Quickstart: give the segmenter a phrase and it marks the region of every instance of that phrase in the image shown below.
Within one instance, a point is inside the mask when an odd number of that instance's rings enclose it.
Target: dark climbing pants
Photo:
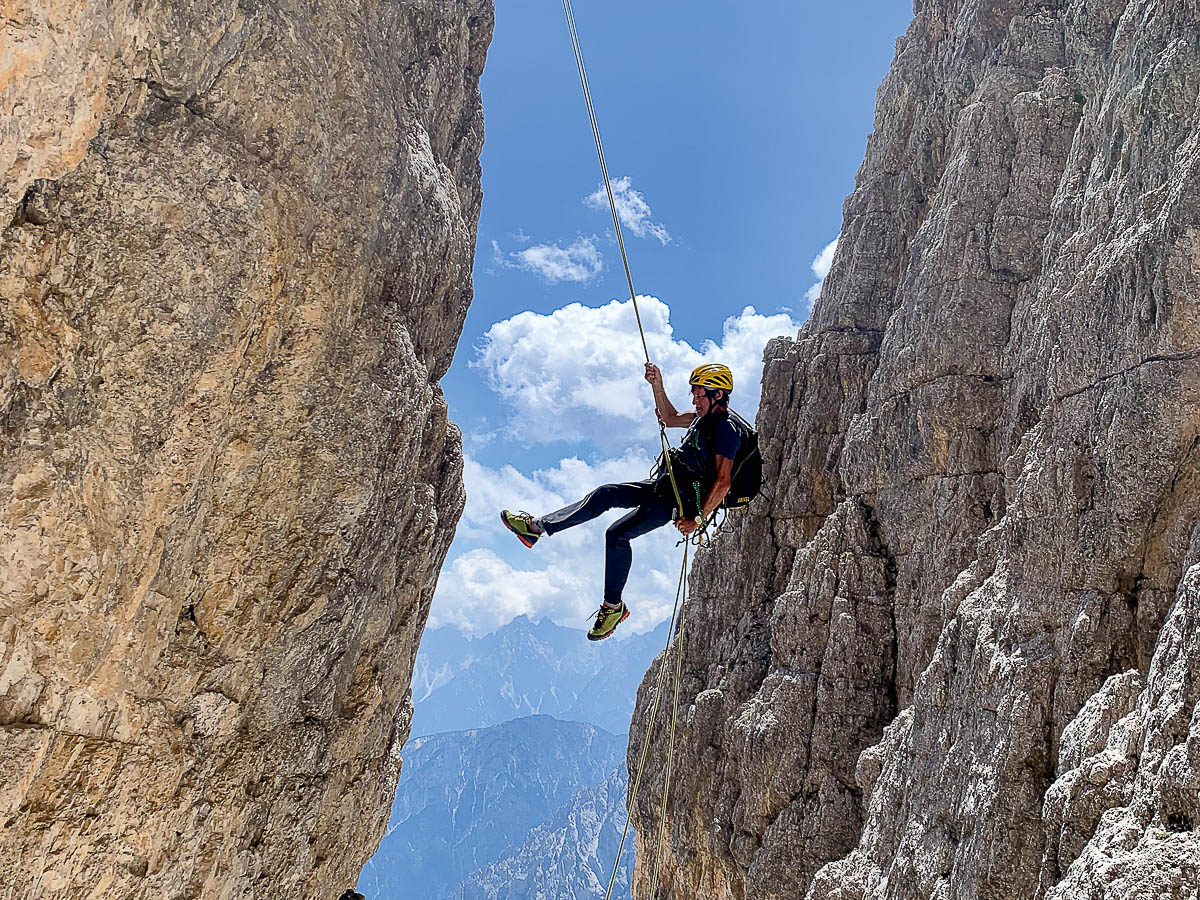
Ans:
[[[653,480],[636,482],[608,484],[599,487],[582,500],[539,518],[540,523],[548,536],[588,521],[614,508],[632,508],[630,512],[610,525],[606,532],[605,576],[603,602],[613,607],[622,603],[622,593],[630,571],[632,559],[631,540],[669,523],[674,509],[674,502],[655,490]]]

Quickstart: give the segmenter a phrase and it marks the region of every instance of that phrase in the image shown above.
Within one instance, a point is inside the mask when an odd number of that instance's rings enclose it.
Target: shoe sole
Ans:
[[[609,631],[602,635],[594,636],[589,632],[587,636],[588,641],[598,641],[603,640],[611,636],[619,625],[625,621],[630,615],[630,610],[626,606],[624,613],[618,622]]]
[[[504,516],[501,512],[500,517],[503,525],[515,535],[516,535],[523,545],[528,548],[532,548],[532,547],[536,541],[536,537],[531,540],[514,528]]]

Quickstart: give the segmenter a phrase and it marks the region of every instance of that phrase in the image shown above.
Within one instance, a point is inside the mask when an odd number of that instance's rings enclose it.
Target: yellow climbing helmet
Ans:
[[[720,389],[730,393],[733,388],[733,382],[731,370],[723,364],[703,364],[694,369],[689,380],[690,385],[702,387],[715,390]]]

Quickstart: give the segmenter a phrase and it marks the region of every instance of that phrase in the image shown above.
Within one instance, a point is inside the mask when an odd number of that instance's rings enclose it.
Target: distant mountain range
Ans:
[[[450,896],[452,900],[508,900],[513,897],[534,900],[604,898],[624,826],[627,779],[623,764],[598,788],[592,786],[581,791],[565,804],[546,822],[531,832],[520,847],[511,848],[497,861],[470,874]],[[634,860],[635,835],[631,830],[627,835],[612,894],[613,900],[628,900]]]
[[[411,734],[418,736],[482,727],[529,715],[541,714],[572,721],[587,721],[617,735],[627,733],[637,687],[653,659],[663,649],[668,623],[640,636],[588,643],[582,631],[559,627],[548,620],[537,623],[522,615],[491,635],[473,639],[450,627],[425,631],[412,679],[415,710]]]
[[[359,879],[358,888],[371,900],[543,900],[603,898],[624,824],[626,787],[625,744],[637,686],[666,639],[667,623],[647,634],[589,644],[582,632],[520,617],[488,636],[473,639],[452,628],[425,631],[412,679],[415,707],[412,737],[403,750],[403,766],[387,835]],[[612,897],[628,900],[635,839],[629,834]]]
[[[603,897],[624,818],[625,739],[586,723],[559,721],[548,716],[531,716],[490,727],[412,739],[405,748],[403,766],[387,835],[359,879],[358,889],[372,899],[440,900],[444,898]],[[623,870],[626,898],[632,849]]]

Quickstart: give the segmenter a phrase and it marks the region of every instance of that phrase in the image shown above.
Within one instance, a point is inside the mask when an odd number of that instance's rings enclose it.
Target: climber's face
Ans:
[[[698,416],[703,417],[709,412],[711,405],[704,388],[700,386],[694,385],[691,388],[693,406],[694,406]]]

